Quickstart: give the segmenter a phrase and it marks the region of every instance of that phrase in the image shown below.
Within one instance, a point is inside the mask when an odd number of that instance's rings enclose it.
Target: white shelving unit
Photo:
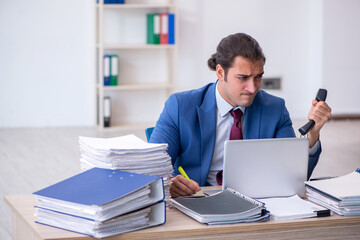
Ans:
[[[96,118],[99,128],[105,130],[113,130],[127,128],[146,128],[154,125],[163,107],[166,98],[171,94],[176,82],[177,70],[178,22],[178,13],[177,0],[125,0],[125,4],[105,4],[100,0],[96,5],[96,67],[97,71],[96,84],[97,110]],[[151,45],[146,43],[147,26],[146,15],[149,13],[175,13],[175,44],[169,45]],[[103,81],[103,58],[104,54],[117,54],[119,57],[119,65],[118,86],[104,86]],[[103,116],[103,98],[107,96],[111,97],[111,126],[105,128]]]

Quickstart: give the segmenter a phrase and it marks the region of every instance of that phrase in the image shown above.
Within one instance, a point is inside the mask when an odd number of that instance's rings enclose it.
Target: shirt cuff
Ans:
[[[313,147],[309,148],[309,154],[310,156],[314,156],[317,152],[320,146],[320,144],[319,139],[314,145]]]

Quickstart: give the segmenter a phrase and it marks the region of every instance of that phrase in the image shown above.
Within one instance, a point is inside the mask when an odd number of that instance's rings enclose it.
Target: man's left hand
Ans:
[[[314,146],[317,141],[319,140],[319,136],[320,130],[324,125],[331,117],[331,109],[324,100],[319,102],[315,100],[312,101],[312,106],[309,112],[308,118],[315,121],[315,124],[313,128],[308,132],[308,136],[310,143],[310,147]]]

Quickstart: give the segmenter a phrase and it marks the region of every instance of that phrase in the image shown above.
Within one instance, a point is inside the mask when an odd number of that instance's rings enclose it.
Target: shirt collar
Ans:
[[[223,117],[231,110],[234,109],[240,109],[244,114],[245,110],[245,107],[239,107],[241,106],[235,107],[234,107],[227,102],[220,94],[218,89],[218,85],[219,81],[217,81],[216,86],[216,92],[215,90],[216,100],[217,108],[222,118]]]

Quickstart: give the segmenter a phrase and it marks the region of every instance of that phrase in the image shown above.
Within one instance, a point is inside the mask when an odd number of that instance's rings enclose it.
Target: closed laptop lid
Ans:
[[[224,149],[223,182],[223,189],[231,188],[250,197],[256,198],[281,197],[291,196],[297,194],[301,196],[305,195],[305,187],[303,182],[307,180],[308,160],[309,142],[307,138],[278,138],[276,139],[238,140],[229,140],[225,142]]]

